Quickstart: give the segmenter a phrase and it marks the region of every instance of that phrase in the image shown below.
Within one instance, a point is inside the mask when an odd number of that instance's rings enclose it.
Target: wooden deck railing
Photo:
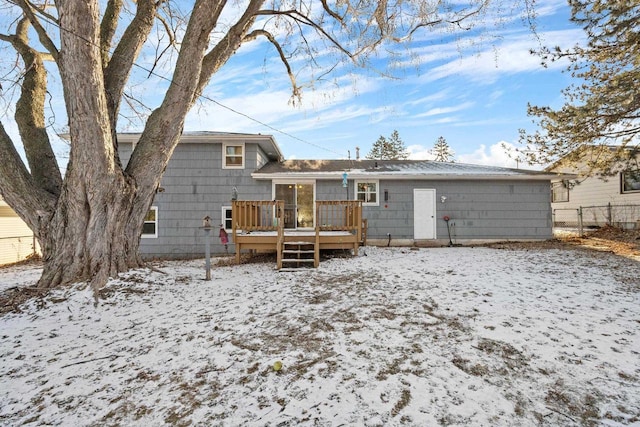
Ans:
[[[288,236],[284,229],[285,223],[285,206],[283,201],[232,201],[233,240],[236,251],[236,262],[240,263],[242,250],[277,250],[277,268],[281,269],[283,261],[283,248],[287,239],[298,238],[310,243],[309,234],[304,237],[300,237],[294,233]],[[352,249],[357,256],[359,245],[363,243],[363,238],[366,234],[366,221],[362,217],[362,201],[316,201],[316,215],[315,240],[314,266],[318,266],[320,249]],[[258,233],[259,231],[274,232],[277,233]],[[330,233],[337,231],[343,233]]]
[[[232,211],[233,233],[235,236],[237,229],[244,232],[251,231],[277,231],[284,211],[284,201],[232,201]]]
[[[282,230],[284,216],[284,200],[265,201],[232,201],[232,210],[233,234],[235,236],[237,231],[247,232],[254,231],[277,231]],[[358,200],[333,200],[329,201],[316,201],[316,231],[347,231],[357,235],[359,240],[362,239],[363,227],[362,208],[362,202]]]
[[[358,235],[359,240],[361,238],[362,228],[362,202],[358,200],[338,200],[336,201],[316,201],[316,227],[321,231],[350,231]]]

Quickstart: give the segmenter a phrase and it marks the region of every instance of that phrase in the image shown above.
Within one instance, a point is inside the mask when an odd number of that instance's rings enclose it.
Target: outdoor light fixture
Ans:
[[[445,203],[447,199],[447,197],[443,195],[443,196],[440,197],[441,203]]]
[[[384,191],[384,201],[387,202],[389,201],[389,192],[386,188]]]

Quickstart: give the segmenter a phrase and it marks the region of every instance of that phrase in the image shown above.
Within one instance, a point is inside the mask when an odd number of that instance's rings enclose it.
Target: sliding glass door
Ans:
[[[283,200],[285,204],[284,221],[284,227],[289,229],[306,228],[314,228],[314,183],[292,183],[275,183],[275,200]]]

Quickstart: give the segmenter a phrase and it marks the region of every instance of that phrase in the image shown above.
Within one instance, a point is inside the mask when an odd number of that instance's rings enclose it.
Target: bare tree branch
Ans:
[[[133,66],[153,27],[154,21],[158,7],[162,4],[162,1],[148,0],[138,0],[136,14],[126,29],[107,65],[104,72],[104,80],[114,146],[114,161],[120,165],[120,161],[117,151],[117,120],[123,93]],[[104,43],[104,38],[101,45],[102,56],[108,54],[108,47]]]
[[[25,15],[29,20],[38,34],[39,40],[51,55],[56,62],[58,61],[59,51],[47,33],[34,12],[35,9],[40,14],[44,16],[53,23],[57,23],[57,19],[44,11],[43,8],[39,8],[28,0],[16,0],[14,3],[20,7]]]
[[[348,50],[338,41],[332,36],[320,25],[307,16],[296,10],[288,10],[284,11],[272,10],[260,10],[257,15],[287,16],[295,21],[314,29],[333,44],[333,45],[350,59],[354,59],[356,55]]]
[[[109,51],[117,28],[119,16],[123,6],[123,0],[108,0],[100,27],[100,44],[103,68],[106,68],[109,61]]]
[[[279,54],[280,58],[282,62],[285,66],[289,77],[291,82],[293,92],[292,97],[294,99],[300,99],[301,94],[291,67],[285,54],[282,48],[278,42],[272,34],[265,30],[255,30],[243,38],[243,41],[250,41],[255,39],[260,36],[267,38],[274,46],[277,50]]]
[[[16,104],[15,118],[26,153],[34,183],[44,190],[54,195],[59,195],[62,184],[62,178],[46,130],[44,120],[44,109],[47,86],[47,73],[41,55],[34,49],[29,46],[28,32],[30,27],[30,21],[25,18],[18,23],[15,35],[4,39],[12,44],[23,60],[25,68],[21,86],[21,94]]]
[[[38,237],[42,225],[41,220],[52,210],[55,205],[57,197],[36,185],[15,148],[13,142],[5,130],[4,126],[0,121],[0,162],[4,165],[0,169],[0,192],[5,199]]]
[[[162,16],[158,14],[156,17],[161,23],[165,29],[165,31],[169,38],[169,42],[165,48],[161,52],[156,54],[155,58],[154,63],[149,71],[149,75],[152,75],[157,65],[160,60],[168,50],[177,45],[174,31],[167,20]]]
[[[322,6],[323,4],[323,9],[332,17],[344,27],[345,26],[344,19],[343,17],[342,17],[336,12],[331,9],[327,3],[326,0],[321,0]]]
[[[241,45],[243,39],[248,32],[255,21],[258,12],[265,0],[251,0],[245,11],[235,24],[229,29],[225,35],[204,57],[200,74],[196,96],[200,95],[214,73],[220,69],[236,51]]]

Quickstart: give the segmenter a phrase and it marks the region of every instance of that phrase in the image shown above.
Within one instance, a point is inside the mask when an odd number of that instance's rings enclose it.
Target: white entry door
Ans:
[[[436,193],[435,189],[414,189],[414,239],[436,239],[436,221],[435,217],[436,213]]]

